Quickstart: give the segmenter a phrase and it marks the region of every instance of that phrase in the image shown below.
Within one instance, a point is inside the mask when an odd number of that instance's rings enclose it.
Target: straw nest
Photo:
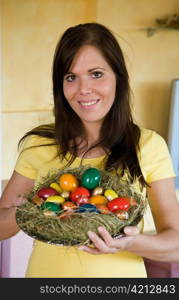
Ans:
[[[111,212],[105,214],[94,212],[74,212],[67,218],[60,218],[59,216],[64,212],[62,208],[58,216],[46,216],[41,208],[32,202],[33,197],[37,194],[40,189],[44,187],[48,187],[53,182],[58,182],[60,176],[65,173],[70,173],[74,175],[80,183],[85,170],[89,169],[89,166],[84,166],[75,169],[51,170],[47,176],[42,178],[40,182],[28,193],[24,195],[27,201],[21,205],[17,207],[16,214],[16,219],[19,226],[24,232],[33,238],[52,244],[63,245],[69,245],[67,246],[84,244],[89,245],[91,243],[87,234],[89,230],[99,234],[97,229],[100,225],[104,226],[113,237],[117,237],[121,235],[125,226],[137,225],[143,217],[147,203],[147,197],[143,196],[142,192],[137,191],[131,183],[129,178],[124,179],[105,171],[100,171],[101,175],[99,186],[104,189],[112,189],[121,197],[128,197],[136,200],[136,205],[130,207],[128,214],[128,219],[124,220],[119,219],[115,213]]]

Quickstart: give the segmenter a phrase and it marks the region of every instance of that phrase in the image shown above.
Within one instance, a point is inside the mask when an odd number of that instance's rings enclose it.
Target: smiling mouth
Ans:
[[[83,107],[88,108],[93,106],[99,102],[101,100],[99,99],[95,100],[85,101],[79,101],[79,104]]]

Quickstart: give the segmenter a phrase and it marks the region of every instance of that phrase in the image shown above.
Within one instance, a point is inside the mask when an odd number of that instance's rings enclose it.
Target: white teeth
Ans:
[[[84,102],[80,102],[81,105],[84,106],[89,106],[97,103],[98,100],[94,101]]]

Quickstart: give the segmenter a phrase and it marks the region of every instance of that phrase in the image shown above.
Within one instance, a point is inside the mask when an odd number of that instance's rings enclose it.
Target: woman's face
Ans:
[[[68,73],[64,76],[63,87],[64,95],[68,102],[71,107],[81,119],[84,125],[89,125],[89,123],[96,123],[100,125],[106,115],[109,111],[114,101],[115,96],[116,84],[116,78],[115,74],[108,63],[104,58],[101,53],[96,47],[89,45],[85,45],[78,51],[73,61],[70,69]]]

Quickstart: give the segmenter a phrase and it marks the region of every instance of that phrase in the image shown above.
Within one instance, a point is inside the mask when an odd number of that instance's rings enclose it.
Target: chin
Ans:
[[[84,119],[83,117],[82,122],[87,123],[100,123],[101,121],[101,124],[104,118],[90,118],[86,119],[88,118]]]

